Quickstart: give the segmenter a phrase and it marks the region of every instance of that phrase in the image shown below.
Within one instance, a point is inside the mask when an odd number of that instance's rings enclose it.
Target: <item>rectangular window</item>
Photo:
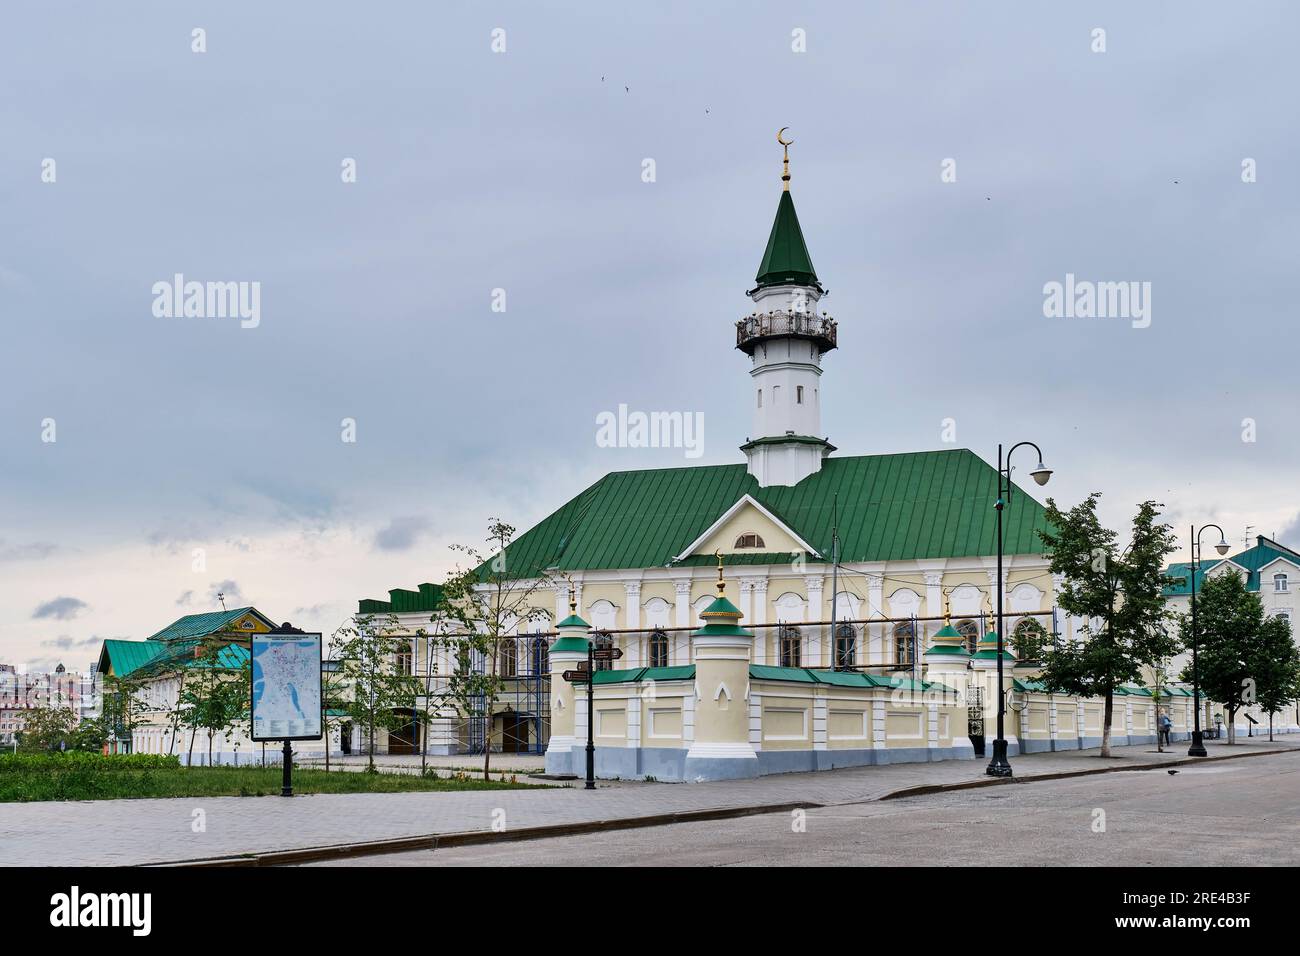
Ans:
[[[1274,574],[1275,592],[1288,592],[1288,578],[1286,574]]]
[[[773,386],[772,391],[772,404],[774,405],[779,404],[779,398],[780,386]]]
[[[757,407],[761,409],[763,405],[762,396],[762,389],[757,389]]]
[[[797,404],[802,404],[804,397],[804,387],[800,385],[801,386],[796,386],[796,400]]]

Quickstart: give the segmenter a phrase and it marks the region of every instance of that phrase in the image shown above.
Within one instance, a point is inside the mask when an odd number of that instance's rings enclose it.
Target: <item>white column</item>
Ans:
[[[747,627],[752,624],[751,602],[754,580],[750,578],[742,578],[739,582],[739,591],[737,605],[742,612],[741,625]]]
[[[680,628],[692,626],[690,598],[691,580],[674,580],[675,596],[676,626]],[[670,660],[672,666],[689,664],[689,633],[685,631],[675,631],[672,636],[672,646]]]
[[[555,593],[555,614],[554,623],[558,624],[561,621],[565,620],[569,614],[569,606],[568,585],[567,581],[560,580],[555,582],[553,585]]]
[[[819,621],[824,619],[823,577],[819,575],[807,575],[804,580],[807,594],[808,608],[808,621]],[[822,659],[824,642],[821,626],[809,626],[804,629],[809,637],[805,649],[806,657],[803,663],[805,667],[819,668],[825,666]]]
[[[870,664],[886,664],[884,634],[887,626],[883,624],[873,624],[868,627],[869,633],[866,637],[868,644],[868,655],[865,661]],[[868,573],[868,608],[865,617],[870,618],[884,615],[883,596],[883,574]]]
[[[753,663],[758,664],[766,664],[767,648],[770,639],[770,629],[765,627],[756,627],[766,623],[767,599],[768,582],[766,578],[752,579],[752,624],[756,626],[753,654]]]
[[[641,582],[624,582],[626,600],[625,623],[626,628],[635,630],[640,628],[640,602]],[[641,666],[642,650],[644,639],[642,635],[633,633],[626,636],[626,655],[625,668],[635,668]]]
[[[942,572],[931,571],[925,572],[927,616],[942,616],[944,609],[942,590]],[[924,637],[920,649],[923,654],[930,644],[930,637],[942,626],[934,622],[926,622],[921,629],[921,633]]]

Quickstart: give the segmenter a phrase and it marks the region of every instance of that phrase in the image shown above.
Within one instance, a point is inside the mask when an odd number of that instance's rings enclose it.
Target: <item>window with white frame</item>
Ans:
[[[662,630],[656,630],[649,636],[649,667],[669,667],[669,640],[667,634]]]
[[[1282,593],[1288,591],[1288,574],[1280,572],[1273,575],[1273,579],[1275,592]]]
[[[782,626],[779,630],[780,654],[780,663],[782,667],[802,667],[802,640],[800,631],[797,627],[789,626]]]

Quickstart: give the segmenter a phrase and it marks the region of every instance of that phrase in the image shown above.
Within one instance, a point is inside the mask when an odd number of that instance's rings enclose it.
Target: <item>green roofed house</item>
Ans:
[[[107,639],[102,644],[96,671],[106,679],[104,711],[116,716],[120,737],[108,746],[112,752],[179,754],[183,763],[189,756],[189,733],[176,726],[174,719],[184,682],[203,668],[234,672],[248,664],[250,635],[272,630],[277,624],[252,606],[182,616],[144,640]],[[235,763],[241,754],[244,762],[262,758],[262,744],[254,744],[245,733],[233,728],[228,734],[213,736],[213,763]],[[123,719],[122,693],[114,697],[114,678],[126,681],[134,701],[129,722]],[[193,749],[193,760],[196,765],[207,761],[207,741],[202,732]],[[312,742],[295,742],[295,752],[308,753],[313,750]],[[271,756],[278,761],[278,751]]]
[[[839,452],[822,429],[822,404],[835,400],[835,387],[823,395],[823,362],[839,348],[839,323],[822,308],[828,291],[816,270],[792,194],[787,159],[781,192],[751,290],[749,312],[735,322],[736,397],[752,411],[749,434],[734,436],[741,453],[730,463],[611,472],[596,479],[513,540],[503,563],[512,576],[553,582],[553,601],[543,609],[555,623],[569,616],[568,578],[573,579],[578,616],[624,654],[617,667],[632,674],[663,673],[697,664],[695,631],[713,597],[715,553],[723,555],[729,599],[742,615],[739,625],[754,636],[747,652],[753,668],[783,668],[785,685],[803,686],[798,674],[855,673],[927,687],[936,658],[944,655],[943,682],[988,689],[983,701],[997,700],[987,671],[969,666],[980,636],[990,631],[995,598],[997,468],[970,450],[958,447],[860,455]],[[1043,506],[1018,485],[1004,513],[1006,631],[1036,620],[1045,631],[1070,633],[1071,623],[1054,615],[1054,584],[1039,532],[1047,526]],[[828,730],[822,717],[809,714],[755,745],[761,753],[785,749],[789,740],[802,734],[811,750],[832,746],[830,739],[864,742],[875,732],[866,725]],[[493,729],[471,742],[464,732],[439,731],[436,747],[461,748],[486,745],[535,750],[546,744],[547,717],[523,741],[496,718]],[[633,720],[641,739],[685,743],[696,730],[689,716],[646,713]],[[396,613],[411,630],[428,625],[433,603],[402,604],[417,592],[393,591],[388,601],[362,600],[361,613]],[[960,640],[940,654],[930,654],[947,599]],[[861,343],[843,375],[891,374]],[[546,659],[530,644],[516,651],[519,673],[545,678]],[[1017,455],[1013,480],[1038,463]],[[651,445],[672,447],[671,421]],[[855,321],[859,343],[869,340],[869,320]],[[792,768],[801,764],[792,757],[759,761]],[[737,707],[747,688],[727,686]],[[833,687],[819,677],[809,686]]]
[[[1248,591],[1258,594],[1266,615],[1282,617],[1292,624],[1293,637],[1296,633],[1296,596],[1300,589],[1300,552],[1263,535],[1255,536],[1254,544],[1234,554],[1218,558],[1209,540],[1211,531],[1207,536],[1201,562],[1195,571],[1195,587],[1199,595],[1207,580],[1225,574],[1235,574],[1242,578]],[[1164,573],[1172,580],[1164,592],[1167,605],[1175,614],[1189,614],[1192,577],[1190,561],[1170,564]],[[1274,732],[1300,732],[1300,705],[1274,715]],[[1250,730],[1247,714],[1267,727],[1269,719],[1255,707],[1238,710],[1238,734],[1247,734]],[[1190,651],[1171,660],[1168,672],[1175,680],[1191,662]],[[1218,708],[1208,702],[1201,722],[1204,729],[1213,727],[1212,717]]]

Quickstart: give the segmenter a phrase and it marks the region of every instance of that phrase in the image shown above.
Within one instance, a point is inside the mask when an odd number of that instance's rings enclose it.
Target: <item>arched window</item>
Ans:
[[[1046,642],[1046,632],[1043,626],[1036,620],[1032,618],[1025,618],[1020,621],[1013,630],[1011,639],[1012,651],[1017,659],[1024,661],[1037,660],[1041,659]]]
[[[895,663],[899,665],[911,665],[914,660],[914,625],[910,622],[902,622],[895,625],[893,633],[895,652]]]
[[[978,625],[972,620],[967,619],[957,623],[956,628],[962,635],[968,652],[973,655],[976,651],[980,634]]]
[[[740,535],[737,539],[734,546],[735,550],[746,549],[757,549],[765,547],[764,539],[756,533],[750,532]]]
[[[802,640],[800,630],[796,627],[784,625],[779,630],[780,654],[780,665],[784,667],[802,667]]]
[[[514,638],[504,638],[498,642],[497,677],[516,677],[518,664],[518,657],[516,641]]]
[[[548,645],[545,638],[539,637],[532,640],[531,657],[534,675],[550,675],[550,670]]]
[[[667,634],[662,630],[657,629],[650,634],[648,642],[649,662],[649,667],[669,667],[669,640]]]
[[[835,670],[852,670],[856,664],[856,630],[851,624],[842,624],[837,627],[835,647]]]
[[[1273,577],[1275,592],[1288,592],[1288,575],[1285,573],[1276,573]]]

